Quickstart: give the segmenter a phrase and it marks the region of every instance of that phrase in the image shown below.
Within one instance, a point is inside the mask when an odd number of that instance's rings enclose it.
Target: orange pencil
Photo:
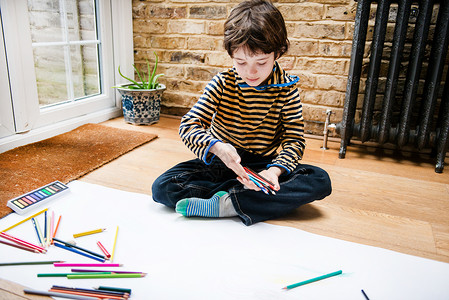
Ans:
[[[57,224],[53,234],[51,243],[53,244],[53,238],[57,237],[56,236],[57,231],[60,223],[61,217],[62,216],[59,216]]]

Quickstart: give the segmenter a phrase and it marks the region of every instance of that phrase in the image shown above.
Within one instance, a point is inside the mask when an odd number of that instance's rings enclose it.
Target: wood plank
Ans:
[[[437,260],[449,262],[449,168],[441,174],[434,173],[434,163],[431,158],[410,153],[400,154],[385,150],[357,145],[352,145],[348,147],[345,159],[338,159],[339,143],[330,141],[328,144],[329,150],[321,150],[322,140],[307,137],[307,146],[303,162],[320,166],[329,172],[333,186],[333,193],[325,199],[299,208],[283,218],[268,221],[268,223],[294,227],[314,233]],[[122,117],[102,123],[106,125],[131,130],[148,132],[158,134],[157,139],[130,152],[85,176],[80,180],[123,190],[151,194],[151,183],[163,172],[177,163],[195,157],[181,141],[178,134],[179,119],[163,116],[159,122],[150,126],[138,126],[125,123]]]
[[[43,296],[26,294],[22,291],[28,287],[26,287],[14,282],[8,281],[10,280],[0,279],[0,298],[3,300],[43,300],[54,299],[48,296]]]
[[[269,221],[268,223],[279,225],[285,225],[294,227],[315,233],[331,237],[397,251],[404,253],[422,256],[433,257],[437,257],[437,253],[431,225],[427,222],[411,219],[394,215],[384,214],[377,212],[345,206],[341,206],[330,201],[318,201],[308,205],[307,211],[302,212],[302,207],[287,217]],[[306,220],[302,220],[304,212],[309,215]],[[406,232],[413,232],[413,234],[403,234]],[[316,217],[310,218],[311,214]]]

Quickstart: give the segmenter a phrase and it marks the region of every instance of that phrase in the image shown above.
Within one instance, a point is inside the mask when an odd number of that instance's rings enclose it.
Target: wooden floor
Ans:
[[[340,239],[383,248],[440,261],[449,262],[449,159],[446,159],[446,169],[443,174],[435,174],[434,169],[434,161],[430,158],[412,154],[395,155],[389,151],[358,145],[348,147],[345,159],[338,159],[339,142],[329,142],[327,150],[321,150],[322,140],[309,138],[303,162],[319,166],[328,171],[332,180],[333,192],[329,197],[301,207],[291,214],[281,219],[268,221],[273,224],[295,227],[309,232]],[[126,124],[121,117],[102,124],[114,127],[158,134],[157,139],[126,154],[81,178],[82,181],[98,184],[128,191],[151,194],[151,186],[154,179],[174,164],[194,157],[180,140],[177,131],[180,119],[165,116],[158,123],[150,126],[138,126]]]

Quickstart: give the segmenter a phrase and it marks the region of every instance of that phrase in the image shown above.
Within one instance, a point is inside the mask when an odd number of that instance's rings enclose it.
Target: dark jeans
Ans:
[[[322,199],[331,194],[331,181],[326,171],[314,166],[302,164],[289,174],[285,173],[279,177],[280,189],[275,195],[268,195],[260,191],[247,190],[236,178],[236,174],[225,166],[219,158],[215,157],[211,164],[207,165],[199,159],[182,162],[168,170],[155,180],[152,187],[152,194],[154,201],[165,205],[174,208],[179,200],[192,197],[209,198],[218,191],[226,191],[230,194],[234,208],[246,226],[262,221],[279,217],[284,215],[300,206],[314,201]],[[272,157],[265,157],[240,151],[238,152],[242,159],[241,164],[259,172],[265,168],[272,161]]]

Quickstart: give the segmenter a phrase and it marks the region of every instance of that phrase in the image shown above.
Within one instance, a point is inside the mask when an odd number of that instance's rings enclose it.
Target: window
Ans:
[[[100,65],[101,56],[99,50],[102,42],[99,38],[99,30],[96,15],[98,11],[98,3],[94,0],[62,1],[44,1],[28,0],[28,12],[30,24],[30,29],[39,103],[40,107],[57,104],[67,101],[74,101],[101,94]]]
[[[131,1],[97,0],[0,0],[1,31],[0,50],[0,98],[0,152],[18,146],[70,130],[85,123],[103,121],[121,114],[120,97],[113,87],[119,79],[116,73],[118,65],[131,74],[133,56],[132,41],[132,18]]]

